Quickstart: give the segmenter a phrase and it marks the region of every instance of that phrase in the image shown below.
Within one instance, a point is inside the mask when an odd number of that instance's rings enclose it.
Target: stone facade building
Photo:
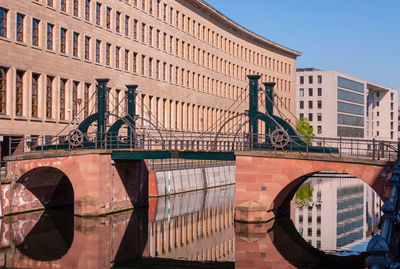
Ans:
[[[159,128],[189,131],[216,131],[224,120],[248,109],[248,74],[261,74],[263,81],[274,81],[283,105],[293,112],[295,108],[295,78],[296,58],[299,53],[257,35],[235,23],[201,0],[184,1],[177,0],[2,0],[0,6],[0,133],[3,138],[2,147],[4,156],[10,137],[53,135],[65,133],[73,128],[72,122],[78,123],[95,110],[95,78],[110,78],[107,109],[111,112],[109,124],[126,112],[124,98],[127,84],[139,84],[136,113],[156,124]],[[236,123],[232,122],[224,131],[232,131]]]

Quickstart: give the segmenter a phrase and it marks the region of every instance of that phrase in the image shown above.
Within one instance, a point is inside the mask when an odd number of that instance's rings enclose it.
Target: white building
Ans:
[[[298,207],[296,196],[292,201],[292,212],[291,217],[295,226],[304,239],[313,246],[327,252],[332,252],[345,250],[348,251],[359,249],[357,246],[363,245],[371,236],[372,231],[377,232],[376,227],[376,221],[380,216],[380,211],[381,201],[379,197],[368,185],[355,177],[347,174],[333,171],[322,171],[309,178],[306,182],[308,188],[312,190],[312,196],[308,204],[302,207]]]
[[[397,141],[398,137],[398,123],[395,116],[398,100],[398,91],[385,87],[360,79],[334,71],[324,71],[313,68],[298,68],[296,74],[297,78],[296,89],[296,110],[299,118],[307,118],[314,129],[314,133],[319,137],[327,137],[332,138],[339,137],[358,138]]]

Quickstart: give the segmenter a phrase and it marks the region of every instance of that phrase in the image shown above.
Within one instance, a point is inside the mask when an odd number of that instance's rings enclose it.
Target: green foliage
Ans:
[[[308,139],[316,136],[315,135],[313,132],[313,128],[309,123],[308,119],[304,118],[300,118],[302,119],[296,121],[296,129],[298,133],[305,137],[305,142],[309,144],[310,145],[312,145],[311,139]]]
[[[295,203],[300,209],[304,207],[304,206],[308,206],[312,200],[313,192],[314,189],[313,188],[311,184],[312,183],[306,183],[302,185],[301,185],[297,191],[296,190],[295,199]]]

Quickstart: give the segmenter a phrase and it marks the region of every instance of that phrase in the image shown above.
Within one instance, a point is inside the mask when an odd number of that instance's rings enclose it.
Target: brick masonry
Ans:
[[[268,213],[265,220],[273,218],[278,210],[290,193],[297,189],[309,176],[320,171],[326,170],[344,172],[352,175],[362,180],[374,189],[383,200],[386,200],[390,192],[391,167],[389,162],[387,166],[383,165],[378,165],[354,163],[335,161],[324,161],[300,159],[292,159],[268,157],[236,156],[236,207],[241,204],[248,201],[254,201],[266,207]],[[235,215],[240,215],[237,209]]]
[[[72,186],[74,210],[76,215],[86,216],[101,215],[121,210],[148,205],[148,172],[144,161],[112,162],[110,154],[88,154],[74,156],[54,158],[47,158],[32,160],[18,160],[9,162],[9,174],[11,178],[11,184],[2,185],[2,196],[3,214],[11,214],[43,208],[45,204],[58,197],[52,197],[59,182],[53,181],[54,171],[67,177]],[[65,205],[70,198],[59,199],[53,206]],[[65,183],[64,193],[67,189]]]

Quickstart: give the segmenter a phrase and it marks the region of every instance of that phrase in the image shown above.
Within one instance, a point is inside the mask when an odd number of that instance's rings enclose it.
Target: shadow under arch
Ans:
[[[297,268],[353,268],[365,268],[365,258],[367,257],[367,253],[360,253],[359,255],[341,256],[326,253],[313,247],[311,244],[307,243],[299,233],[289,217],[284,217],[280,218],[276,218],[272,227],[272,228],[267,231],[275,247],[283,257]]]
[[[68,208],[73,209],[74,205],[74,190],[71,182],[64,172],[54,167],[40,167],[31,170],[20,177],[16,182],[23,185],[27,189],[39,200],[46,209],[55,208]]]
[[[68,252],[72,245],[74,234],[74,216],[72,210],[45,210],[38,221],[21,243],[16,246],[22,254],[34,260],[41,261],[51,261],[60,259]]]

